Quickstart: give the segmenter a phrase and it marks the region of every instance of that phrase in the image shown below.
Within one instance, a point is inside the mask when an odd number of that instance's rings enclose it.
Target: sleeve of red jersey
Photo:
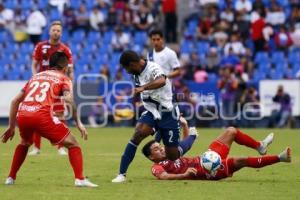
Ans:
[[[73,62],[72,53],[69,47],[66,47],[65,50],[65,52],[68,58],[68,67],[72,67],[73,66]]]
[[[35,46],[32,56],[32,58],[38,61],[41,61],[42,59],[42,58],[41,43],[39,43]]]
[[[155,177],[159,178],[162,173],[165,172],[164,168],[161,166],[157,164],[154,164],[152,167],[152,173]]]

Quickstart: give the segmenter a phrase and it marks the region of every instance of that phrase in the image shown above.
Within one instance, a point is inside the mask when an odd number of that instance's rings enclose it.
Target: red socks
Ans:
[[[72,147],[68,149],[69,159],[71,165],[73,169],[76,180],[77,179],[83,180],[84,179],[83,172],[83,160],[82,153],[80,147]]]
[[[241,145],[245,145],[245,146],[255,149],[259,148],[261,144],[257,141],[251,137],[245,134],[238,129],[237,128],[237,133],[235,137],[235,142]]]
[[[249,167],[256,168],[260,168],[265,166],[274,164],[275,163],[280,162],[280,160],[278,156],[277,155],[273,155],[273,156],[254,157],[248,157],[247,160],[247,166]]]
[[[35,147],[39,149],[40,149],[41,145],[41,137],[38,133],[34,133],[33,136],[33,142]]]
[[[28,146],[23,145],[19,144],[16,148],[15,151],[9,175],[9,177],[13,178],[14,180],[16,179],[16,175],[18,171],[23,163],[27,155],[28,150]]]

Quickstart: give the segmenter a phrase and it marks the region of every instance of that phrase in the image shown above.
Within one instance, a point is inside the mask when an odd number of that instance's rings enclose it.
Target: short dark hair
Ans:
[[[61,70],[68,64],[68,60],[67,56],[64,52],[58,51],[54,53],[50,56],[50,59],[49,64],[50,68],[54,68],[60,70]]]
[[[151,32],[150,30],[149,37],[152,37],[154,35],[158,35],[162,38],[163,38],[163,34],[162,30],[158,29],[153,29]]]
[[[145,157],[149,158],[149,157],[151,154],[151,146],[157,141],[153,140],[150,140],[150,141],[146,143],[142,149],[142,153],[143,153]]]
[[[138,62],[140,60],[140,56],[135,52],[131,50],[127,50],[123,52],[120,57],[119,61],[122,66],[128,67],[131,62]]]
[[[55,25],[58,25],[62,27],[62,22],[58,20],[54,21],[50,24],[50,28],[51,27]]]

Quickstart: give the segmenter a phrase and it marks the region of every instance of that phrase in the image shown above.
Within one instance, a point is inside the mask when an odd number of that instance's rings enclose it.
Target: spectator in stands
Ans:
[[[257,127],[257,121],[253,119],[256,118],[258,119],[260,116],[260,110],[258,93],[254,87],[248,87],[240,99],[240,103],[243,111],[242,119],[242,123],[244,127],[250,127],[252,128]]]
[[[266,22],[271,24],[273,26],[277,27],[283,25],[285,22],[286,18],[285,14],[283,10],[277,3],[273,3],[270,10],[267,10],[266,18]]]
[[[50,7],[54,7],[58,9],[58,11],[62,14],[64,10],[65,7],[70,4],[69,0],[48,0],[48,2],[50,6]]]
[[[162,11],[164,15],[164,25],[165,23],[164,31],[167,44],[168,43],[176,43],[177,41],[177,23],[176,4],[176,0],[163,0],[162,3]]]
[[[217,73],[220,63],[221,59],[219,54],[216,48],[215,47],[211,47],[208,52],[205,59],[206,61],[206,71],[210,73]]]
[[[234,68],[240,63],[239,57],[234,53],[233,48],[229,48],[228,53],[229,54],[224,55],[221,60],[220,65],[223,66],[230,66]]]
[[[82,29],[87,33],[89,32],[90,26],[89,18],[89,14],[85,5],[83,4],[81,4],[78,11],[77,10],[76,17],[76,29]]]
[[[145,3],[141,3],[139,11],[136,14],[134,18],[134,24],[137,31],[148,31],[150,28],[154,20],[152,14],[150,13],[148,8]]]
[[[253,12],[251,16],[251,39],[253,40],[255,49],[255,52],[262,51],[264,50],[265,45],[265,41],[263,35],[263,30],[265,26],[265,22],[263,18],[261,17],[259,13],[255,12]]]
[[[26,26],[26,17],[24,13],[23,13],[21,8],[16,8],[14,12],[13,25],[14,37],[16,42],[22,42],[26,40],[27,39]]]
[[[300,50],[300,26],[292,26],[290,36],[293,44],[292,49],[295,50]]]
[[[112,29],[117,25],[118,21],[118,16],[115,8],[114,7],[110,7],[107,15],[106,22],[107,27],[111,30]]]
[[[242,55],[246,54],[246,50],[237,33],[233,33],[230,38],[230,42],[227,43],[224,48],[224,53],[225,55],[229,55],[230,49],[232,49],[233,53],[234,54],[240,56],[238,55]]]
[[[221,20],[225,20],[230,23],[233,23],[234,19],[234,12],[230,6],[227,6],[224,11],[221,12],[220,17]]]
[[[106,81],[109,82],[111,81],[111,74],[109,68],[110,67],[106,64],[105,64],[101,66],[99,74],[106,78]]]
[[[184,61],[183,62],[183,70],[182,68],[183,79],[188,80],[192,80],[194,79],[193,75],[195,71],[196,68],[201,65],[201,61],[197,53],[198,52],[192,52],[189,56],[189,58]]]
[[[47,23],[47,19],[46,18],[42,12],[35,8],[34,8],[28,17],[26,21],[27,21],[27,34],[29,35],[31,42],[35,45],[41,40],[41,36],[43,32],[43,28],[45,27]]]
[[[278,86],[278,87],[276,95],[273,98],[273,102],[279,104],[280,106],[279,110],[273,110],[270,119],[270,124],[273,128],[274,124],[277,128],[282,128],[286,125],[288,121],[291,116],[292,110],[291,111],[292,108],[290,95],[288,93],[284,92],[284,89],[282,85]]]
[[[112,42],[111,42],[113,50],[113,51],[118,52],[120,52],[128,48],[129,46],[130,41],[130,37],[128,33],[124,32],[123,32],[122,28],[118,26],[118,27],[115,28],[115,32],[112,37]]]
[[[235,3],[235,10],[240,14],[243,16],[246,16],[252,9],[252,2],[249,0],[237,0]]]
[[[286,52],[288,49],[293,43],[290,35],[284,26],[281,26],[279,32],[275,34],[275,42],[277,49],[281,50]]]
[[[89,18],[90,22],[90,25],[92,29],[96,31],[100,31],[102,34],[105,30],[105,16],[103,12],[96,6],[94,6],[91,13],[90,14]]]
[[[288,20],[289,22],[290,23],[296,25],[300,25],[300,8],[298,7],[293,7],[290,15]]]
[[[209,17],[207,16],[203,16],[200,20],[198,26],[197,33],[198,31],[198,39],[201,40],[209,40],[213,31],[213,24]]]
[[[132,28],[132,23],[134,16],[133,12],[130,8],[128,3],[126,3],[125,6],[124,10],[122,11],[121,18],[121,23],[122,27],[126,30],[130,30],[131,32]]]
[[[91,108],[91,112],[90,112],[88,117],[88,121],[91,127],[95,128],[100,126],[101,125],[108,125],[103,123],[108,122],[108,117],[109,113],[108,108],[103,98],[104,97],[99,97],[97,100],[96,104],[92,105]]]
[[[219,79],[217,85],[220,90],[222,106],[221,107],[221,115],[223,122],[223,126],[228,127],[226,126],[233,125],[232,117],[235,115],[234,110],[235,112],[236,102],[236,91],[238,87],[238,82],[233,72],[233,68],[231,67],[225,67],[223,70]]]
[[[69,34],[72,35],[75,29],[76,25],[76,17],[74,9],[72,7],[68,7],[64,10],[63,15],[63,19],[64,29],[65,27],[67,31],[68,29]]]
[[[133,121],[134,114],[134,109],[132,104],[128,102],[128,99],[126,93],[123,91],[119,91],[117,96],[115,96],[116,103],[113,109],[114,125],[117,126],[131,126]]]
[[[267,23],[263,29],[263,36],[265,41],[267,42],[271,41],[269,40],[272,39],[275,34],[275,32],[271,24]]]
[[[257,12],[261,15],[259,16],[265,16],[265,6],[263,0],[254,0],[253,4],[252,2],[252,7],[253,9],[252,10]]]
[[[208,76],[207,72],[204,67],[200,66],[198,66],[195,71],[194,76],[194,81],[197,83],[203,83],[207,81],[208,80]]]
[[[4,6],[1,2],[0,5],[0,29],[4,29],[8,30],[12,33],[13,33],[12,29],[13,23],[14,14],[12,10],[4,7]]]
[[[223,21],[220,21],[219,25],[216,31],[213,35],[213,40],[215,44],[218,51],[218,52],[222,52],[223,54],[223,49],[225,45],[226,44],[228,39],[227,28],[228,23],[226,21],[222,20]]]
[[[249,30],[251,26],[250,27],[250,22],[247,20],[245,20],[245,17],[241,14],[238,13],[235,18],[235,20],[232,26],[230,31],[232,31],[239,34],[242,40],[245,40],[249,38],[249,34],[250,32]]]

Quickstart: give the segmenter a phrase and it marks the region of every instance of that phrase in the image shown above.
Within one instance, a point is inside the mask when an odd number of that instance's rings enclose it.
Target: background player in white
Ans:
[[[165,146],[166,153],[166,157],[171,160],[175,160],[189,150],[195,138],[188,138],[179,142],[179,120],[180,115],[177,107],[173,105],[172,96],[173,96],[170,82],[159,65],[153,62],[142,59],[136,52],[128,50],[128,51],[123,52],[120,58],[120,64],[128,73],[134,75],[136,87],[133,94],[140,94],[144,106],[146,110],[142,115],[136,125],[135,133],[127,145],[121,159],[120,167],[118,176],[111,181],[117,183],[126,181],[126,172],[135,155],[137,147],[143,139],[152,134],[157,130],[161,133],[162,139]]]

